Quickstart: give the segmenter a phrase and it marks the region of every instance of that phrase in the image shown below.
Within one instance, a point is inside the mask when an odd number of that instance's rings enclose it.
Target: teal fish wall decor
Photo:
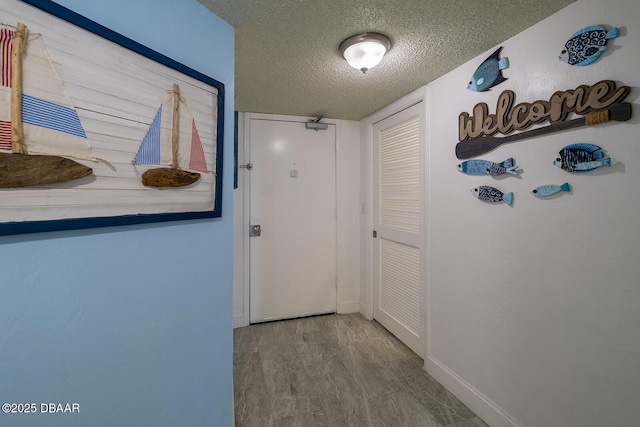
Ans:
[[[469,83],[467,89],[477,92],[487,91],[491,88],[507,80],[502,74],[502,70],[503,70],[509,67],[509,61],[507,57],[500,59],[499,56],[502,47],[500,47],[480,65],[473,74]]]
[[[584,143],[579,143],[566,146],[559,151],[559,155],[553,163],[560,168],[569,172],[586,172],[602,166],[611,166],[611,159],[602,152],[600,147],[594,144]]]
[[[607,40],[615,38],[619,36],[619,32],[618,28],[614,28],[608,32],[603,26],[588,26],[575,33],[566,43],[558,58],[571,65],[584,66],[591,64],[598,60],[599,58],[606,49]]]
[[[551,184],[545,185],[540,186],[534,189],[531,193],[537,197],[546,197],[561,192],[570,192],[571,190],[569,183],[565,183],[561,185],[555,185]]]
[[[514,175],[518,175],[517,171],[518,167],[512,157],[500,163],[495,163],[490,161],[477,159],[465,161],[457,165],[457,169],[461,172],[472,175],[488,175],[497,176],[506,173]]]

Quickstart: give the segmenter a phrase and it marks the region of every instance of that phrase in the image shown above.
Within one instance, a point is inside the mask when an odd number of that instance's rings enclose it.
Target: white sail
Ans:
[[[94,160],[85,132],[61,78],[47,53],[41,36],[37,34],[27,35],[23,57],[22,70],[23,93],[22,100],[22,114],[24,141],[28,154],[58,155],[81,159]],[[0,67],[3,77],[0,83],[0,125],[10,123],[11,99],[11,58],[12,40],[15,32],[4,28],[0,33]],[[0,149],[11,150],[7,146],[4,133],[0,133]]]

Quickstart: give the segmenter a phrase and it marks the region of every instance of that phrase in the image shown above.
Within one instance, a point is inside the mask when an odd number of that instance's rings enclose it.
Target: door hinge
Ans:
[[[373,230],[372,234],[373,238],[377,238],[377,231],[375,230]]]

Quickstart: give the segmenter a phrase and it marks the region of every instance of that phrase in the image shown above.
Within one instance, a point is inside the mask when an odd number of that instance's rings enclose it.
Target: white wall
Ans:
[[[508,80],[486,93],[473,93],[465,88],[475,69],[493,49],[428,85],[429,173],[430,186],[429,217],[431,234],[430,283],[428,370],[493,425],[552,426],[638,426],[637,404],[640,394],[640,158],[638,91],[640,83],[640,8],[636,0],[580,0],[501,45],[512,66],[503,73]],[[494,113],[496,97],[507,88],[516,92],[516,103],[549,98],[555,92],[593,84],[605,78],[633,88],[627,99],[636,109],[631,121],[569,131],[506,145],[479,158],[500,161],[513,156],[523,171],[520,177],[497,179],[464,175],[456,170],[455,148],[459,113],[470,112],[477,102],[487,102]],[[621,36],[611,41],[603,57],[593,65],[576,68],[556,59],[566,40],[579,28],[597,24],[620,27]],[[583,175],[570,174],[551,164],[561,147],[576,142],[590,142],[605,147],[615,166]],[[468,192],[477,185],[490,185],[515,193],[515,206],[483,204]],[[570,182],[574,192],[546,200],[536,198],[529,192],[538,185]]]
[[[338,287],[338,313],[349,313],[358,312],[360,295],[360,188],[360,134],[359,123],[354,121],[338,120],[337,125],[338,150],[337,155],[337,208],[338,214],[337,225],[338,261],[337,265]]]
[[[359,311],[360,287],[360,145],[359,123],[354,121],[326,119],[322,122],[335,124],[337,132],[336,180],[337,186],[336,196],[337,200],[337,309],[338,313],[350,313]],[[248,172],[244,169],[239,169],[238,189],[234,190],[234,276],[233,307],[234,328],[249,325],[249,289],[247,257],[243,255],[248,246],[247,236],[248,224],[244,219],[244,205],[249,202],[248,195],[245,191],[245,177]],[[245,113],[239,113],[239,145],[238,164],[246,164],[244,150],[249,141],[244,141],[243,122],[246,118]],[[260,117],[266,118],[308,121],[307,117],[301,117],[261,114]]]

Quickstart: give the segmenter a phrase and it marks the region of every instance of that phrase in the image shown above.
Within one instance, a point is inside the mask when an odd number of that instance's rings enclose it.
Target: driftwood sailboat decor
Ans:
[[[111,30],[50,0],[1,0],[0,5],[0,188],[0,235],[221,217],[222,210],[225,86],[219,81]],[[217,61],[204,61],[209,71],[228,76],[226,67],[219,67]],[[195,41],[191,47],[195,51],[210,48],[205,42]],[[155,40],[155,35],[145,35],[148,40]]]
[[[180,187],[192,184],[200,179],[200,173],[181,169],[186,168],[206,173],[207,166],[203,149],[195,122],[184,99],[181,95],[179,85],[174,83],[173,88],[160,107],[134,159],[134,164],[169,165],[171,167],[153,168],[148,170],[142,174],[142,182],[145,186],[162,187]],[[180,142],[181,136],[188,138],[183,138],[182,151]],[[191,142],[187,147],[186,141]],[[184,147],[190,149],[185,152]],[[180,108],[181,104],[185,108]]]
[[[26,25],[19,22],[15,29],[6,28],[0,29],[0,67],[2,71],[0,85],[0,188],[15,188],[72,181],[92,174],[92,169],[64,156],[92,160],[91,149],[78,116],[66,93],[62,82],[44,48],[41,37],[37,35],[28,36]],[[25,44],[29,44],[26,56]]]

